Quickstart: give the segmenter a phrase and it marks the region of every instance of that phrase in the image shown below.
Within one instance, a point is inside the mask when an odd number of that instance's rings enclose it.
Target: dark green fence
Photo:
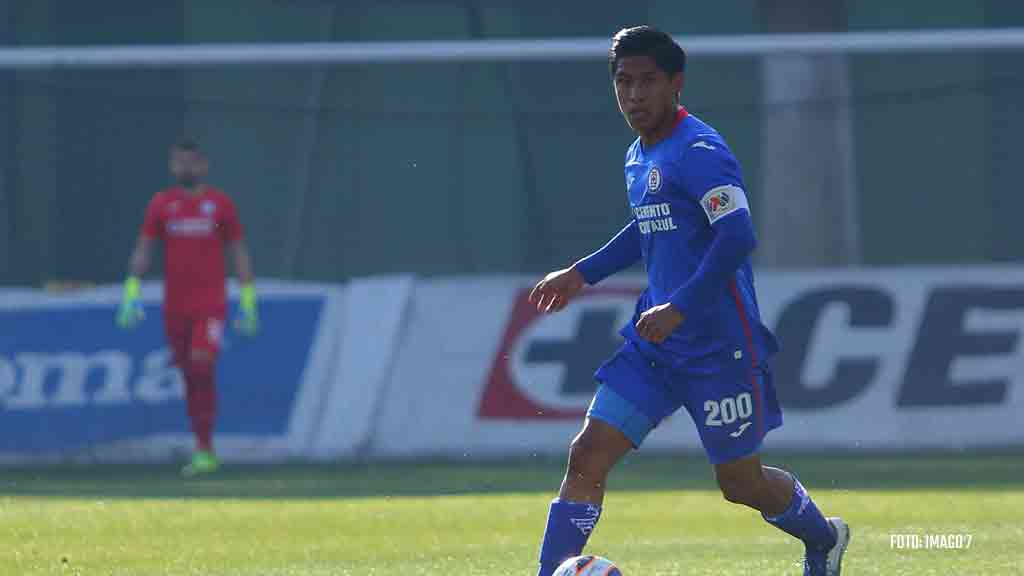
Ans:
[[[453,64],[177,70],[0,72],[0,210],[0,283],[37,284],[53,278],[108,282],[121,277],[147,201],[166,182],[166,146],[183,132],[195,135],[212,157],[211,180],[237,198],[260,275],[323,280],[397,271],[430,274],[538,271],[562,264],[605,241],[626,219],[621,159],[631,137],[617,113],[603,61],[565,63]],[[851,105],[863,261],[870,265],[1019,259],[1024,253],[1015,218],[1024,206],[1017,188],[1017,140],[1024,131],[1024,74],[1019,53],[852,56],[850,103],[814,100],[785,103],[810,113],[836,106]],[[489,38],[493,37],[606,36],[625,24],[652,22],[678,34],[761,32],[755,1],[696,4],[674,1],[606,2],[390,1],[87,2],[28,0],[0,7],[0,38],[17,45]],[[757,216],[764,116],[759,59],[691,59],[684,102],[723,132],[742,162]],[[1007,26],[1024,24],[1024,8],[1012,3],[873,2],[851,2],[845,13],[849,29]]]

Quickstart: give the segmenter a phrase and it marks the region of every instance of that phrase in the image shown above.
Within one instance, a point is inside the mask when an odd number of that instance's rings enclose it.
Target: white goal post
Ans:
[[[49,47],[0,47],[0,69],[113,68],[173,68],[224,65],[303,65],[387,63],[537,61],[602,59],[607,55],[609,38],[574,38],[522,39],[493,39],[449,41],[278,43]],[[765,56],[789,54],[839,54],[897,52],[942,52],[962,50],[1008,50],[1024,48],[1024,28],[998,29],[952,29],[921,31],[897,31],[783,34],[685,36],[677,38],[690,54],[706,56]]]

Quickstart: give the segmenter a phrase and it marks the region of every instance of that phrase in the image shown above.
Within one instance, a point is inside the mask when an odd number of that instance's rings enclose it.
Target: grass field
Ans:
[[[65,467],[0,471],[0,574],[26,575],[462,575],[493,574],[534,576],[536,553],[549,501],[560,479],[561,461],[534,459],[483,465],[452,463],[329,466],[231,467],[215,478],[182,482],[173,467]],[[1024,453],[953,456],[817,457],[779,455],[765,460],[796,470],[826,513],[841,513],[851,524],[853,536],[843,575],[1024,575]],[[626,575],[797,575],[801,545],[764,523],[754,512],[725,503],[714,489],[708,465],[700,458],[632,457],[614,473],[602,520],[587,550],[617,560]],[[970,533],[970,549],[892,549],[889,535]]]

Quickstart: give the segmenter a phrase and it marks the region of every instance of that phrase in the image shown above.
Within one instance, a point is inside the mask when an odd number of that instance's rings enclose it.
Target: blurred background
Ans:
[[[167,182],[165,150],[181,133],[193,134],[211,154],[213,182],[227,189],[239,203],[262,276],[328,282],[381,273],[456,274],[539,272],[564,264],[601,244],[627,217],[621,191],[621,157],[631,138],[617,111],[602,53],[590,59],[516,62],[171,68],[25,70],[0,76],[3,229],[0,238],[0,283],[36,286],[50,280],[119,281],[145,204]],[[1012,192],[1016,134],[1024,128],[1019,51],[957,51],[786,57],[691,57],[683,100],[690,109],[720,129],[742,162],[763,244],[758,259],[764,265],[880,265],[1012,261],[1022,256],[1014,219],[1024,201]],[[105,2],[100,4],[43,0],[2,3],[0,41],[11,46],[145,45],[194,43],[455,40],[499,38],[608,37],[626,23],[655,22],[682,39],[708,34],[997,28],[1024,24],[1024,8],[1013,2],[831,2],[737,1],[694,6],[674,1],[590,2],[391,1]]]
[[[742,163],[760,243],[756,255],[763,317],[784,342],[777,366],[783,404],[817,418],[861,418],[860,410],[926,406],[954,410],[974,435],[901,437],[901,429],[946,423],[944,411],[892,412],[893,441],[863,442],[876,446],[1013,444],[1023,437],[983,431],[996,410],[1015,410],[1015,373],[1019,371],[1020,242],[1016,135],[1024,131],[1024,80],[1019,63],[1024,7],[1009,2],[917,3],[750,0],[695,6],[654,0],[628,3],[443,1],[78,2],[43,0],[2,3],[0,39],[6,46],[0,76],[0,277],[9,311],[0,383],[9,408],[68,406],[87,411],[91,433],[73,444],[88,451],[109,441],[147,442],[181,427],[174,370],[155,380],[146,367],[167,365],[161,333],[159,263],[146,292],[153,314],[137,335],[114,331],[107,321],[147,202],[168,184],[167,147],[184,134],[196,139],[211,159],[210,182],[228,191],[238,205],[259,278],[267,330],[255,341],[228,338],[221,370],[224,432],[286,431],[306,457],[324,419],[365,422],[343,453],[425,455],[458,451],[465,433],[410,449],[401,434],[451,413],[508,424],[546,414],[571,431],[594,388],[592,369],[618,345],[617,331],[643,284],[640,268],[612,288],[598,288],[568,313],[541,321],[523,304],[521,291],[546,271],[566,265],[604,243],[629,216],[622,192],[622,154],[633,137],[617,112],[606,63],[607,38],[622,26],[650,21],[672,32],[691,53],[682,102],[721,131]],[[64,451],[53,426],[81,429],[74,417],[44,423],[29,410],[11,415],[28,423],[7,441],[14,452]],[[481,437],[501,439],[487,451],[524,451],[549,429],[524,426]],[[464,411],[416,397],[423,369],[467,403]],[[797,419],[789,445],[858,447],[850,434],[804,441],[814,422]],[[209,50],[249,44],[256,61],[179,55],[176,47]],[[75,62],[75,48],[116,47],[132,61]],[[132,434],[99,416],[113,389]],[[319,60],[317,48],[349,46],[358,57],[342,62]],[[148,393],[167,401],[157,418],[132,406]],[[275,63],[277,49],[297,44],[309,55]],[[533,40],[562,43],[540,57],[525,54]],[[800,33],[819,33],[800,50],[779,48]],[[405,45],[404,56],[381,60],[379,48]],[[366,386],[375,391],[355,405],[348,390]],[[504,50],[497,56],[476,56],[493,41]],[[53,299],[52,293],[68,287],[92,287]],[[328,409],[297,417],[302,405]],[[858,33],[877,33],[850,50]],[[402,422],[388,443],[387,422]],[[237,403],[242,390],[263,398]],[[288,298],[312,298],[299,311]]]
[[[563,474],[562,458],[594,391],[593,370],[622,343],[618,334],[646,280],[639,268],[588,291],[562,314],[541,318],[524,300],[537,277],[597,249],[628,220],[621,159],[633,136],[616,109],[606,58],[609,37],[622,27],[649,22],[672,34],[690,52],[682,103],[722,133],[742,165],[760,245],[754,259],[762,317],[784,346],[772,365],[787,424],[766,439],[766,458],[797,471],[829,510],[846,510],[864,537],[851,574],[1018,574],[1024,435],[1024,284],[1019,134],[1024,133],[1024,3],[999,1],[775,0],[683,1],[313,0],[134,1],[0,0],[0,506],[13,511],[0,533],[26,545],[0,550],[0,574],[48,574],[77,569],[133,574],[375,574],[381,565],[408,574],[507,574],[532,565],[547,504]],[[147,319],[132,333],[113,323],[132,247],[153,193],[169,185],[167,148],[183,134],[195,138],[211,160],[209,181],[236,201],[254,262],[262,332],[251,339],[227,329],[217,374],[219,407],[214,443],[226,466],[215,478],[182,484],[175,469],[193,448],[182,386],[163,335],[160,261],[142,287]],[[749,573],[778,573],[797,556],[787,539],[765,539],[747,516],[721,503],[689,416],[669,418],[617,475],[610,503],[631,511],[595,533],[594,548],[621,562],[627,574]],[[981,552],[911,556],[892,535],[976,535]],[[264,61],[239,63],[181,59],[177,48],[219,49],[245,43]],[[356,61],[266,63],[295,44],[312,57],[328,47],[349,49]],[[118,46],[131,63],[81,62],[81,48]],[[560,45],[540,58],[524,52],[535,40]],[[685,535],[661,512],[686,509]],[[381,60],[380,50],[396,47],[406,56]],[[230,283],[232,315],[239,291]]]

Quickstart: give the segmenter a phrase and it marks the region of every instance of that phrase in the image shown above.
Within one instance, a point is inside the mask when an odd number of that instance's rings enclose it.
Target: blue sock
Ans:
[[[808,551],[813,552],[827,552],[836,544],[836,536],[831,526],[819,510],[799,481],[793,475],[794,485],[794,491],[792,499],[787,509],[777,516],[768,516],[762,515],[767,522],[803,541]]]
[[[551,503],[539,561],[541,566],[537,576],[550,576],[563,561],[571,557],[580,555],[600,516],[601,508],[591,504],[571,502],[555,499]]]

